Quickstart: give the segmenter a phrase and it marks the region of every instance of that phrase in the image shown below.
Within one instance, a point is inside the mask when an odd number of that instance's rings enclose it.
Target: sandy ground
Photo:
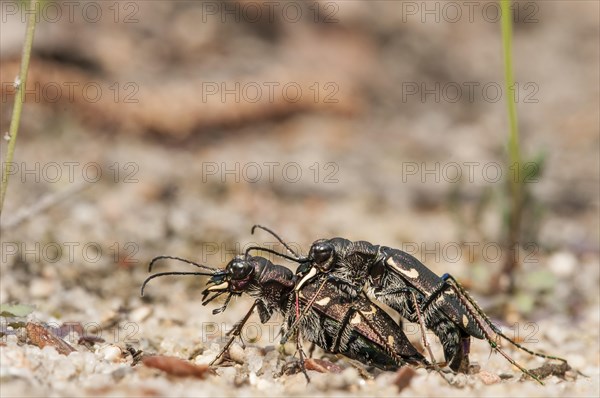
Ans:
[[[427,23],[398,12],[396,2],[344,2],[336,24],[246,23],[197,22],[202,13],[190,3],[140,2],[138,24],[115,23],[111,16],[96,23],[40,24],[30,77],[43,86],[55,82],[97,82],[106,94],[96,103],[81,96],[52,102],[42,93],[26,105],[1,226],[2,244],[0,293],[2,334],[0,346],[0,395],[15,396],[597,396],[600,391],[600,256],[598,144],[598,6],[596,2],[531,2],[539,22],[517,24],[515,36],[515,68],[525,96],[534,95],[538,102],[518,102],[526,159],[545,154],[544,174],[528,185],[535,200],[526,212],[516,294],[509,296],[491,291],[490,282],[504,263],[505,178],[512,172],[505,165],[505,105],[480,97],[454,102],[439,90],[440,98],[406,94],[408,88],[470,82],[502,84],[499,25],[485,22]],[[312,382],[307,384],[302,374],[274,375],[294,351],[290,346],[280,355],[277,333],[281,318],[275,317],[263,326],[255,315],[244,332],[246,349],[234,344],[230,360],[204,379],[175,377],[137,362],[134,367],[131,352],[174,356],[202,366],[212,360],[224,343],[224,335],[252,304],[248,297],[237,298],[223,314],[210,314],[217,305],[199,305],[206,278],[165,278],[152,281],[143,299],[139,290],[152,257],[163,254],[177,255],[219,268],[253,243],[273,245],[273,238],[265,234],[250,235],[251,226],[258,223],[272,228],[304,254],[316,238],[339,236],[387,245],[410,251],[437,273],[451,272],[469,289],[492,319],[529,348],[566,358],[573,369],[563,377],[549,376],[543,387],[527,379],[483,341],[473,341],[471,358],[481,369],[473,375],[448,375],[450,386],[437,373],[420,369],[399,393],[396,373],[372,370],[317,350],[314,357],[338,364],[341,373],[309,371]],[[203,82],[297,82],[311,97],[301,101],[202,98]],[[13,81],[23,24],[13,18],[1,25],[2,82]],[[75,351],[65,356],[24,336],[27,321],[54,328]],[[7,85],[2,86],[1,128],[6,132],[13,100]],[[538,368],[544,361],[503,345],[505,350],[527,368]],[[405,332],[417,346],[421,338],[414,325],[405,324]],[[191,270],[184,264],[165,262],[157,270]],[[18,303],[30,307],[22,317],[8,316]],[[316,102],[309,88],[318,80],[322,96]],[[334,88],[337,104],[322,101]],[[432,336],[436,358],[444,356],[436,339]],[[134,103],[122,100],[137,87]],[[123,91],[116,101],[114,95],[116,81]]]

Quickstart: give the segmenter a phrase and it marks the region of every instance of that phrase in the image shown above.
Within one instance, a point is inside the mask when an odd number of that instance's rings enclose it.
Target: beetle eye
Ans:
[[[313,246],[312,251],[312,256],[313,260],[316,264],[323,265],[331,259],[333,255],[333,247],[328,243],[318,243]]]
[[[237,261],[235,260],[230,263],[229,268],[230,273],[233,280],[239,280],[243,279],[251,273],[252,267],[250,263],[246,261]]]

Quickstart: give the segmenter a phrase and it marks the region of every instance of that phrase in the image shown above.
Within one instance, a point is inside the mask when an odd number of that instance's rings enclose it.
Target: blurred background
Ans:
[[[32,305],[38,321],[97,323],[105,330],[120,330],[120,337],[97,344],[95,354],[109,343],[122,347],[132,324],[134,348],[186,357],[197,345],[209,347],[202,334],[204,322],[233,324],[252,302],[242,297],[218,317],[198,305],[204,280],[193,278],[160,279],[151,284],[144,300],[138,295],[150,258],[165,253],[222,268],[234,255],[257,243],[281,249],[268,234],[250,235],[252,224],[267,225],[305,254],[315,239],[339,236],[404,249],[439,274],[449,272],[462,281],[494,319],[510,327],[516,322],[537,322],[535,348],[568,358],[571,364],[597,380],[577,392],[597,391],[599,308],[599,4],[591,1],[519,1],[513,3],[515,90],[505,90],[498,2],[306,1],[247,1],[42,1],[26,91],[26,102],[1,223],[2,243],[0,303]],[[506,183],[519,171],[508,162],[507,97],[516,103],[527,175],[514,290],[507,296],[502,274],[507,254],[509,195]],[[1,133],[8,132],[28,9],[20,1],[2,1],[0,33]],[[43,391],[39,370],[31,370],[34,388],[8,370],[10,393]],[[84,387],[126,388],[107,379],[61,385],[57,375],[50,388],[73,393]],[[482,362],[487,365],[486,343],[478,342]],[[187,270],[184,263],[159,269]],[[276,344],[263,334],[260,345]],[[510,367],[500,359],[498,369]]]

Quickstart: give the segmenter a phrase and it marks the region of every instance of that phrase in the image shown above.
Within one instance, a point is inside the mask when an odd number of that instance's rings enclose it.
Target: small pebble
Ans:
[[[83,371],[85,366],[85,360],[83,355],[79,352],[76,351],[69,354],[69,359],[76,369],[78,373],[79,372]]]
[[[548,266],[557,276],[562,277],[566,277],[572,275],[576,267],[577,263],[577,259],[574,254],[565,251],[561,251],[554,254],[548,259]]]
[[[451,382],[452,385],[457,388],[463,388],[467,386],[468,384],[468,376],[464,374],[460,373],[458,374],[452,375],[450,376]]]
[[[60,355],[54,346],[46,345],[48,346],[43,347],[42,349],[42,353],[48,360],[53,361],[57,361],[60,356]]]
[[[183,352],[185,348],[182,344],[186,343],[186,341],[179,338],[174,337],[170,336],[166,336],[160,343],[160,347],[162,352],[169,353],[174,353]]]
[[[130,313],[129,318],[132,322],[141,322],[148,318],[151,314],[152,314],[153,310],[151,307],[147,306],[143,306],[134,310]]]
[[[258,376],[254,372],[250,372],[248,376],[248,381],[250,385],[256,385],[256,384],[258,380]]]
[[[59,359],[55,365],[53,374],[57,379],[62,380],[68,380],[78,372],[75,365],[70,359],[63,356]]]
[[[118,346],[110,345],[101,349],[101,353],[104,359],[111,362],[115,362],[121,359],[122,357],[122,351]]]
[[[231,359],[237,363],[243,364],[245,362],[246,358],[246,354],[243,348],[238,344],[232,344],[230,347],[229,351],[229,355]]]
[[[286,395],[299,395],[306,394],[307,388],[307,383],[304,375],[301,372],[296,374],[289,376],[282,381],[284,382]],[[311,380],[313,385],[318,388],[317,386],[319,378],[314,376]],[[325,376],[326,375],[316,373],[317,376]]]
[[[568,359],[569,365],[573,368],[575,369],[582,368],[587,365],[587,361],[586,360],[582,355],[576,354],[569,354]]]
[[[482,382],[486,385],[490,385],[495,384],[501,381],[501,377],[499,375],[484,370],[477,373],[477,377],[479,377]]]
[[[199,355],[195,357],[192,361],[194,364],[199,365],[207,365],[211,363],[215,358],[217,354],[210,353],[209,354]]]
[[[253,355],[248,358],[248,365],[249,371],[256,374],[260,371],[263,365],[263,358],[257,355]]]
[[[3,336],[3,340],[7,345],[8,346],[17,344],[19,340],[18,336],[15,334],[11,334]]]
[[[349,367],[345,369],[341,372],[341,377],[347,385],[351,385],[355,383],[359,380],[362,380],[357,369],[353,367]]]
[[[235,377],[237,373],[237,371],[235,367],[219,367],[216,369],[217,373],[221,379],[231,382]]]
[[[94,353],[90,352],[85,352],[83,353],[84,357],[84,373],[89,374],[93,374],[95,371],[98,361],[97,357]]]
[[[270,391],[273,395],[274,396],[282,396],[275,391],[281,390],[281,384],[275,384],[269,381],[262,378],[261,378],[257,380],[256,384],[256,388],[260,391]]]
[[[311,379],[311,385],[314,385],[318,390],[325,391],[329,391],[344,388],[346,384],[344,380],[340,377],[333,377],[331,374],[321,373],[314,371],[309,371],[309,375]],[[297,374],[303,376],[301,372]]]
[[[129,366],[123,366],[111,372],[111,375],[114,381],[117,382],[121,380],[128,374],[133,372],[133,368]]]
[[[50,296],[54,293],[56,289],[56,285],[54,281],[43,279],[34,279],[30,285],[29,290],[31,297],[36,298],[45,298]]]

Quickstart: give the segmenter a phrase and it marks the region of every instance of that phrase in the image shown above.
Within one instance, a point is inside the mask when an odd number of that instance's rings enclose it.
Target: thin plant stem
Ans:
[[[520,161],[520,156],[519,136],[516,103],[514,99],[514,78],[512,56],[512,21],[511,0],[501,0],[501,13],[502,11],[501,24],[503,50],[505,85],[507,90],[506,101],[509,120],[509,153],[511,161]]]
[[[509,123],[508,155],[510,163],[509,167],[513,172],[508,182],[509,186],[510,202],[508,222],[508,235],[507,239],[508,253],[502,273],[509,277],[509,291],[514,290],[514,272],[518,265],[517,254],[523,206],[523,194],[520,144],[517,113],[514,89],[515,87],[512,57],[512,19],[511,0],[500,0],[501,18],[501,27],[503,50],[506,101]]]
[[[29,12],[27,21],[25,41],[23,46],[21,62],[19,74],[15,83],[15,100],[8,136],[8,145],[6,153],[6,158],[2,165],[2,177],[0,189],[0,216],[1,216],[8,184],[9,178],[8,168],[12,165],[22,110],[25,99],[25,86],[27,79],[32,46],[34,37],[37,15],[38,0],[31,0],[29,4],[30,11],[37,10],[34,12]]]

